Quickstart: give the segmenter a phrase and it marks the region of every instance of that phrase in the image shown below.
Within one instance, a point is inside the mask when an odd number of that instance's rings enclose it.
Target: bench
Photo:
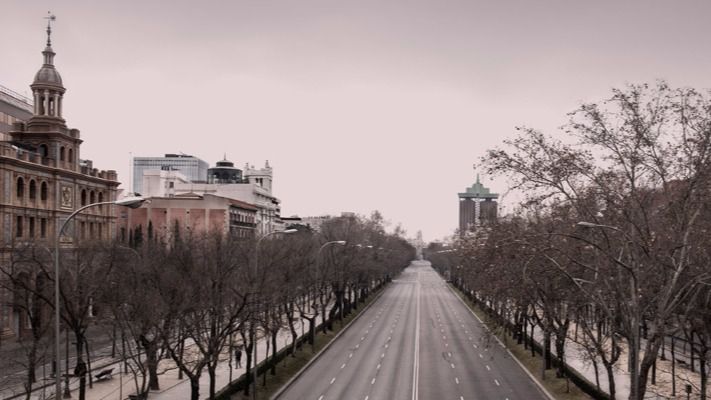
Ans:
[[[113,368],[109,369],[106,369],[95,375],[95,377],[96,381],[100,381],[105,380],[112,379],[112,374]]]

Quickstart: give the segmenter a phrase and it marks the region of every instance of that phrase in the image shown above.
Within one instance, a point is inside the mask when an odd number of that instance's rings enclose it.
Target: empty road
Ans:
[[[379,299],[357,320],[290,386],[281,395],[278,399],[347,400],[433,399],[438,400],[501,399],[542,400],[547,398],[530,378],[495,340],[487,334],[481,324],[449,289],[446,284],[426,261],[415,261],[390,285]]]

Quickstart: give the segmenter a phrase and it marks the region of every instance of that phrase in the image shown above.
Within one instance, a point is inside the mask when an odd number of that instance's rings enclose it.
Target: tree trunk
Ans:
[[[544,360],[545,370],[548,370],[552,368],[551,347],[551,336],[550,332],[546,329],[544,329],[544,339],[543,344]]]
[[[199,397],[199,375],[190,378],[191,396],[191,400],[200,400]]]
[[[216,372],[215,371],[216,367],[217,366],[212,363],[207,364],[207,368],[209,379],[209,399],[214,399],[215,397]]]
[[[613,364],[603,362],[605,368],[608,380],[608,387],[609,387],[608,391],[610,398],[610,400],[615,400],[616,398],[616,387],[613,366]]]

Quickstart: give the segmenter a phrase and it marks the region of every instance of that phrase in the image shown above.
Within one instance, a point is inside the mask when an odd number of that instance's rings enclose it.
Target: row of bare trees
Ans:
[[[176,225],[167,239],[150,231],[129,243],[86,241],[62,253],[59,305],[62,325],[73,337],[76,364],[72,374],[80,380],[79,400],[85,399],[87,379],[91,385],[91,360],[87,346],[87,330],[101,331],[112,337],[117,355],[124,360],[123,366],[131,370],[137,395],[146,396],[151,389],[160,389],[159,373],[170,364],[191,382],[191,399],[198,400],[200,377],[206,373],[209,377],[209,398],[216,397],[215,376],[218,363],[229,357],[236,345],[242,347],[246,356],[246,377],[252,377],[254,337],[267,339],[270,357],[276,357],[278,334],[283,330],[290,332],[292,348],[297,342],[297,324],[306,319],[309,325],[309,341],[313,343],[317,316],[325,314],[324,330],[328,329],[333,320],[348,314],[373,289],[404,268],[414,256],[414,250],[399,233],[386,233],[382,217],[376,212],[370,218],[356,217],[334,218],[324,222],[319,233],[300,225],[294,234],[271,235],[257,245],[258,238],[236,238],[218,233],[193,233]],[[27,367],[27,395],[36,379],[33,373],[38,366],[52,358],[51,346],[54,275],[50,251],[35,244],[16,249],[12,262],[2,266],[3,283],[13,294],[13,306],[21,308],[30,325],[21,336],[21,343],[28,349],[20,362]],[[341,245],[321,248],[328,241],[346,242]],[[271,372],[275,373],[276,363],[271,363]]]
[[[700,384],[697,390],[703,400],[707,398],[707,372],[711,342],[711,208],[711,98],[692,89],[676,89],[661,81],[654,85],[632,85],[613,91],[611,97],[599,103],[587,103],[568,115],[570,119],[559,139],[529,128],[520,128],[518,136],[499,149],[489,151],[480,164],[488,173],[509,178],[513,187],[524,193],[521,204],[513,213],[457,242],[453,251],[431,248],[430,258],[436,266],[452,271],[454,280],[504,318],[521,341],[536,328],[542,330],[546,368],[551,368],[550,349],[552,340],[559,358],[564,360],[566,340],[574,339],[584,347],[596,369],[601,363],[607,375],[610,397],[616,398],[614,369],[624,354],[629,364],[622,366],[630,372],[630,399],[642,399],[654,383],[654,371],[660,350],[670,335],[687,336],[693,348],[692,357],[698,357]]]

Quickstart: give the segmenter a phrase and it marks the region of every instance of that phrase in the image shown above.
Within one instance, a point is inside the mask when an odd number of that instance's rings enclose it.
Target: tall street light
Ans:
[[[630,368],[632,376],[632,389],[635,399],[639,399],[639,362],[640,336],[639,327],[641,316],[639,315],[638,296],[637,280],[632,271],[630,271],[631,276],[630,285],[631,296],[630,301],[634,309],[632,316],[631,326],[632,330],[631,334],[633,342],[630,347],[630,359],[631,363]],[[595,228],[608,229],[616,231],[623,235],[625,239],[628,243],[632,243],[632,241],[626,232],[619,228],[614,226],[583,221],[579,221],[576,225],[586,228]]]
[[[337,240],[335,241],[329,241],[321,245],[317,253],[316,262],[316,268],[318,273],[320,257],[323,249],[330,245],[338,244],[339,245],[346,245],[347,242],[343,240]],[[342,321],[343,311],[343,293],[341,293],[341,297],[340,312],[341,321]],[[325,315],[323,315],[322,318],[323,323],[325,323]]]
[[[57,231],[55,237],[54,255],[55,283],[55,362],[56,366],[55,371],[55,399],[59,399],[61,391],[61,367],[59,359],[60,349],[60,293],[59,268],[60,264],[59,260],[60,244],[60,238],[69,221],[81,212],[92,207],[104,205],[117,205],[132,208],[137,208],[147,200],[142,197],[128,197],[123,199],[114,201],[92,203],[79,208],[69,215],[69,217],[65,220]],[[66,394],[68,394],[68,385]]]
[[[263,240],[268,237],[275,234],[291,234],[299,231],[296,229],[289,229],[282,231],[275,231],[262,235],[257,241],[255,245],[254,267],[255,285],[255,290],[258,276],[258,264],[259,248],[262,241]],[[257,354],[256,331],[256,315],[253,318],[253,323],[255,326],[252,330],[251,337],[253,349],[254,368],[253,375],[253,387],[252,398],[256,400],[256,393],[258,373],[257,362]],[[256,301],[255,299],[254,314],[256,314],[257,308]],[[255,298],[256,298],[256,290],[255,292]]]

